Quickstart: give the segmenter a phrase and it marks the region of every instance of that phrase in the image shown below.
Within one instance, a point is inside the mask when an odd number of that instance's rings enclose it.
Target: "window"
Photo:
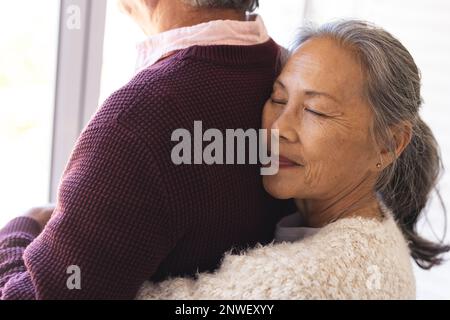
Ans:
[[[0,187],[1,200],[0,226],[29,207],[48,202],[50,169],[51,142],[53,119],[54,81],[56,66],[57,41],[59,0],[34,1],[30,0],[0,2],[0,30],[2,30],[0,69],[0,149],[2,153],[0,157]]]
[[[301,25],[303,21],[303,16],[305,12],[305,1],[291,0],[282,0],[272,1],[262,0],[260,3],[260,7],[257,12],[257,13],[261,15],[268,30],[271,37],[279,44],[285,47],[289,47],[294,37],[297,30]]]
[[[110,94],[125,84],[134,74],[137,55],[136,44],[145,39],[145,35],[133,21],[125,14],[121,12],[116,1],[107,1],[107,7],[106,22],[104,43],[102,77],[100,97],[100,103],[104,101]]]

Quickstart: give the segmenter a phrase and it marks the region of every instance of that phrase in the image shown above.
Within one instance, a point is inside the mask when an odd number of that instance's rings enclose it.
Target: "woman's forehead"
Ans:
[[[341,96],[344,100],[348,94],[359,94],[362,92],[363,80],[364,79],[360,64],[355,55],[349,50],[345,48],[335,41],[328,38],[319,38],[309,40],[296,49],[289,59],[279,79],[287,86],[292,85],[297,86],[313,86],[317,89],[330,91]]]
[[[360,75],[361,71],[360,63],[353,51],[339,44],[337,41],[330,38],[315,38],[307,41],[297,48],[288,62],[288,66],[295,68],[302,68],[303,70],[318,73],[328,73],[332,76],[338,73],[341,77],[344,75],[356,78]]]

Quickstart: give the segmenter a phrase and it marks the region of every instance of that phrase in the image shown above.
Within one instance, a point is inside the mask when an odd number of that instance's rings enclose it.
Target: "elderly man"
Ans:
[[[230,128],[259,128],[262,106],[270,94],[272,85],[279,68],[280,49],[269,37],[260,18],[245,14],[258,6],[255,0],[124,0],[121,5],[150,37],[140,46],[139,72],[131,81],[107,99],[80,136],[64,172],[58,192],[56,207],[49,221],[49,210],[36,209],[12,221],[0,231],[0,294],[2,299],[133,299],[144,280],[158,281],[173,275],[194,275],[196,271],[214,270],[225,251],[271,241],[276,221],[284,214],[281,203],[275,201],[263,191],[258,165],[175,165],[171,160],[172,132],[179,128],[192,128],[194,121],[202,121],[203,126],[223,130]]]

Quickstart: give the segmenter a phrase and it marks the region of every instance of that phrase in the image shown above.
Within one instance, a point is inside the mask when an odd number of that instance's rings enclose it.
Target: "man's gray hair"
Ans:
[[[195,7],[221,8],[231,9],[244,10],[252,12],[259,6],[258,0],[183,0],[184,2],[189,4]]]

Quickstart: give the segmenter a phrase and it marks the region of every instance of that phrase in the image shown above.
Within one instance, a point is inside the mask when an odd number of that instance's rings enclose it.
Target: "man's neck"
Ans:
[[[232,9],[198,8],[184,4],[179,1],[159,1],[160,5],[153,10],[151,26],[148,26],[145,31],[148,35],[152,35],[178,28],[187,27],[216,20],[229,20],[246,21],[247,17],[245,11],[241,11]]]

